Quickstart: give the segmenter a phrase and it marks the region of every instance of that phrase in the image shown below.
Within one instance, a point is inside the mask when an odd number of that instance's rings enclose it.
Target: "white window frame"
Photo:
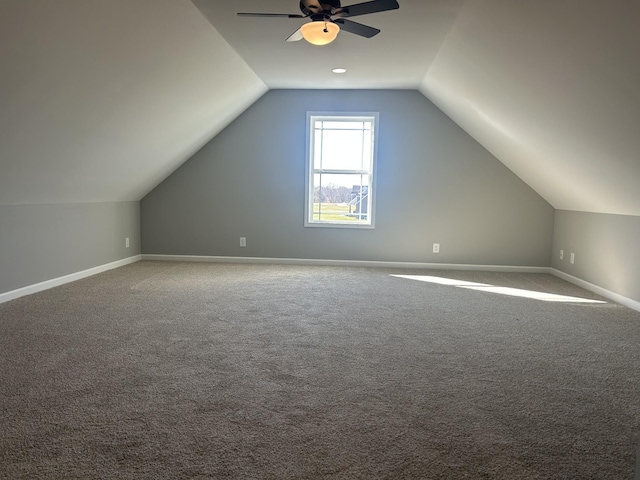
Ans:
[[[375,228],[375,190],[376,174],[379,112],[307,112],[306,158],[305,205],[304,227],[341,228],[370,229]],[[358,171],[337,169],[329,170],[314,169],[314,163],[315,137],[314,133],[316,120],[331,121],[372,121],[372,155],[370,169]],[[314,177],[316,173],[333,174],[364,174],[369,175],[370,180],[368,189],[367,222],[345,221],[325,221],[313,219]]]

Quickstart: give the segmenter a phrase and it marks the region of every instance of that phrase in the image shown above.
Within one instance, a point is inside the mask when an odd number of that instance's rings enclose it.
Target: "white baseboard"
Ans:
[[[550,268],[548,272],[557,277],[600,295],[614,302],[635,310],[640,312],[640,302],[618,294],[581,279],[568,274],[554,268]]]
[[[214,256],[176,255],[143,254],[141,260],[172,261],[216,263],[243,263],[266,264],[308,265],[388,268],[424,269],[456,270],[479,271],[514,272],[541,273],[549,273],[549,267],[492,265],[455,264],[408,262],[375,261],[317,259],[283,258],[249,257]]]
[[[221,263],[285,264],[296,265],[341,266],[389,268],[454,270],[504,272],[527,273],[546,273],[551,274],[629,308],[640,311],[640,302],[634,300],[615,293],[550,267],[493,265],[456,264],[409,262],[371,261],[343,260],[286,258],[244,257],[220,256],[174,255],[150,254],[142,254],[142,260]]]
[[[99,273],[143,260],[221,263],[238,263],[337,266],[388,268],[456,270],[533,273],[549,273],[571,283],[586,289],[629,308],[640,311],[640,302],[623,296],[551,267],[492,265],[454,264],[411,262],[372,261],[315,259],[217,256],[175,255],[143,254],[134,256],[71,274],[59,277],[0,294],[0,304],[21,297],[88,277]]]
[[[140,254],[127,258],[74,273],[52,279],[24,287],[4,293],[0,293],[0,304],[26,295],[35,293],[58,286],[78,280],[109,270],[140,261],[142,257]]]

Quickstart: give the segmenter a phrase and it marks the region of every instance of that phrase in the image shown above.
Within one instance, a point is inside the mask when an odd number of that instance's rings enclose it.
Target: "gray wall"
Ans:
[[[0,293],[3,293],[140,254],[139,213],[139,202],[120,202],[116,203],[101,203],[0,206]],[[125,237],[130,237],[130,248],[125,248]]]
[[[628,298],[640,302],[640,217],[557,210],[555,218],[552,267],[566,273]],[[571,252],[575,252],[575,262],[572,266],[569,262]],[[560,261],[559,254],[560,249],[564,250],[564,259]]]
[[[417,91],[335,91],[271,90],[141,201],[142,252],[148,254],[174,254],[381,261],[394,261],[549,266],[554,212],[552,207]],[[304,228],[305,135],[307,111],[380,112],[375,228],[371,230]],[[441,244],[441,254],[431,253],[434,241]],[[247,236],[247,248],[239,247],[239,236]]]

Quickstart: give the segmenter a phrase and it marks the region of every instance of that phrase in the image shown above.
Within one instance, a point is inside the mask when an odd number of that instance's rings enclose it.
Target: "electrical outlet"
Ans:
[[[440,251],[440,244],[438,243],[434,243],[433,246],[433,253],[439,253]]]
[[[246,247],[246,237],[240,237],[239,241],[240,247]]]
[[[129,237],[126,237],[125,240],[125,247],[128,248],[130,247],[130,241]]]
[[[564,255],[564,251],[562,250],[560,250],[559,255],[559,259],[562,260],[563,260]]]
[[[570,255],[570,263],[573,264],[575,263],[575,254],[572,252]]]

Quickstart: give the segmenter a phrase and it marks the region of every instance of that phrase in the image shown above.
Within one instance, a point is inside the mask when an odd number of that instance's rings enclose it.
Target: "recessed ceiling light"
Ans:
[[[340,74],[346,73],[347,70],[344,68],[333,68],[332,71],[333,73]]]

